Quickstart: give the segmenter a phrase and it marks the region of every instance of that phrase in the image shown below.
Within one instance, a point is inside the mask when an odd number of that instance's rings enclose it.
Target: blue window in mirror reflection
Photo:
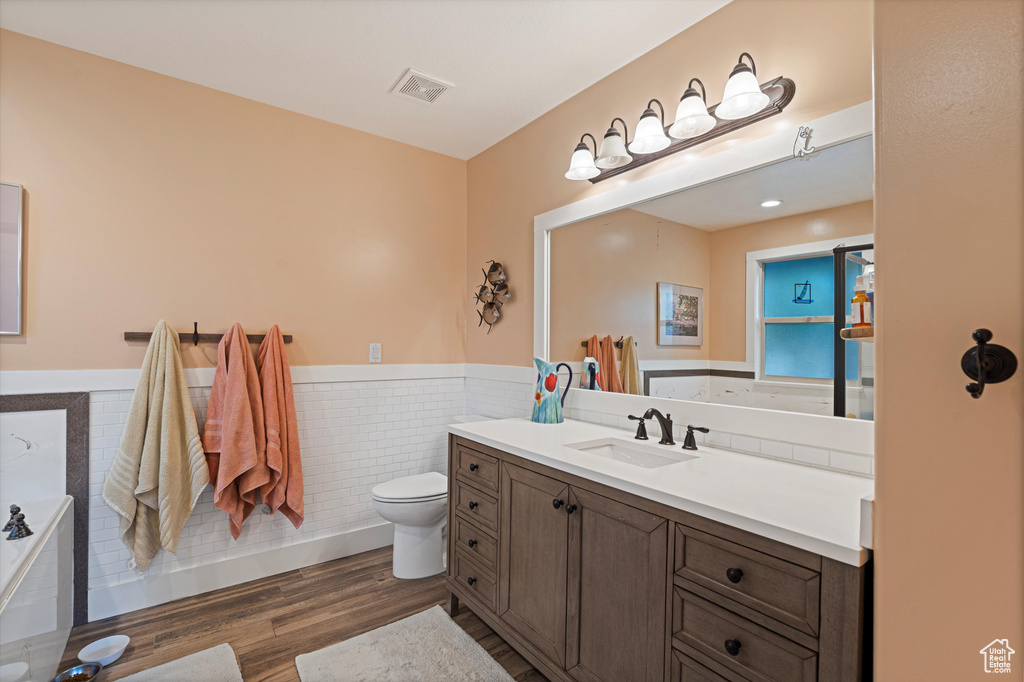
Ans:
[[[764,367],[765,375],[800,378],[833,379],[833,326],[834,284],[833,256],[825,256],[764,263]],[[847,343],[846,364],[846,380],[856,381],[859,376],[857,343],[851,341]],[[846,291],[852,292],[858,275],[862,274],[862,266],[848,261]],[[846,305],[844,314],[850,315],[850,297],[844,294]],[[812,321],[795,321],[791,318],[819,318]],[[805,296],[800,295],[805,283],[807,291]]]

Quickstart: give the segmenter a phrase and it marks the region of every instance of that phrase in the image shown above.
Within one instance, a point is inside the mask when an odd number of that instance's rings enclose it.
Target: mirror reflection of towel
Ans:
[[[622,393],[623,391],[616,360],[616,350],[612,336],[607,336],[600,342],[600,354],[598,357],[602,369],[601,376],[601,386],[604,391],[618,393]]]
[[[622,361],[621,380],[623,391],[628,394],[643,395],[642,375],[639,368],[639,362],[634,339],[631,335],[623,340]]]

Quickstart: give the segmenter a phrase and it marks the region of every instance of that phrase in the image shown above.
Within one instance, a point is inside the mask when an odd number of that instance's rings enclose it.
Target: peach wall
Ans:
[[[489,334],[472,326],[467,333],[467,359],[476,363],[528,365],[531,361],[533,324],[533,216],[691,160],[871,99],[871,29],[872,7],[870,0],[836,0],[810,3],[804,0],[736,0],[592,86],[469,161],[468,180],[468,248],[467,289],[477,284],[480,265],[492,258],[504,263],[517,298],[505,307],[503,320]],[[703,146],[596,185],[563,178],[571,152],[581,133],[588,131],[600,137],[614,116],[623,116],[632,128],[650,97],[659,97],[672,113],[690,77],[699,77],[705,82],[709,102],[719,102],[730,70],[741,51],[749,51],[756,60],[761,81],[784,75],[796,81],[796,97],[783,113]]]
[[[746,358],[746,252],[871,233],[873,224],[872,201],[866,201],[853,204],[711,232],[711,288],[715,292],[709,307],[712,339],[710,360],[743,362]]]
[[[706,313],[703,346],[657,346],[657,282],[662,281],[703,288],[706,308],[711,298],[709,269],[711,240],[708,232],[629,209],[617,212],[554,230],[551,234],[551,359],[559,361],[582,361],[586,353],[579,343],[592,335],[632,336],[636,339],[639,358],[643,360],[699,360],[708,358],[711,342]]]
[[[202,331],[223,331],[237,320],[253,334],[277,323],[296,338],[288,350],[293,365],[365,364],[370,342],[382,342],[385,363],[464,362],[466,271],[466,162],[10,32],[0,32],[0,179],[26,186],[25,336],[0,339],[4,370],[127,368],[140,365],[146,345],[124,343],[123,331],[150,330],[161,317],[183,330],[197,320]],[[182,345],[186,366],[214,366],[217,347]]]
[[[875,13],[876,114],[877,338],[875,679],[879,681],[1022,679],[1024,661],[1024,366],[1008,382],[988,387],[980,400],[970,399],[959,363],[976,327],[987,327],[1024,362],[1024,2],[967,0],[936,2],[881,0]],[[1007,638],[1015,651],[1012,675],[985,675],[980,649],[996,638]],[[933,283],[940,272],[949,278],[939,297]]]

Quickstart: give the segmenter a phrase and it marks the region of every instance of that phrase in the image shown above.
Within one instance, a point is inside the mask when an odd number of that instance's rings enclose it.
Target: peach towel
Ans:
[[[214,492],[214,505],[229,514],[232,537],[238,539],[242,524],[257,504],[259,490],[272,479],[267,464],[263,409],[258,375],[246,335],[239,324],[235,323],[223,337],[218,348],[218,361],[202,439]]]
[[[601,369],[602,389],[607,392],[623,393],[623,391],[616,360],[616,349],[611,336],[607,336],[600,342],[600,355],[597,356]]]
[[[261,386],[266,438],[266,452],[267,464],[270,471],[270,481],[261,488],[264,503],[270,506],[272,513],[279,509],[297,529],[303,521],[304,511],[303,493],[304,489],[295,404],[290,370],[284,349],[284,341],[278,326],[274,325],[266,335],[258,350],[256,362]]]

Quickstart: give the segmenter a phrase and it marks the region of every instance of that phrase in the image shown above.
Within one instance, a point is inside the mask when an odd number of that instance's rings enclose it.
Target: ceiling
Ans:
[[[0,27],[153,71],[463,159],[474,156],[562,102],[727,4],[726,0],[341,0],[2,0]],[[454,89],[430,106],[386,92],[409,66],[454,85]]]
[[[805,160],[793,159],[727,178],[634,206],[634,210],[707,231],[712,231],[869,200],[873,198],[873,137],[869,136],[821,151],[817,157]],[[782,204],[773,208],[760,207],[761,202],[771,199],[782,200]]]

